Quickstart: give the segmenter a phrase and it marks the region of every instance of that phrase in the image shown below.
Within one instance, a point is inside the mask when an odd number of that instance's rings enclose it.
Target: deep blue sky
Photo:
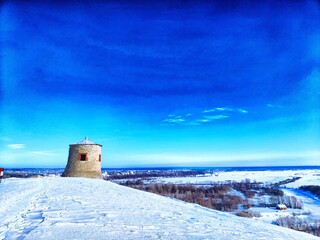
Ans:
[[[64,167],[67,160],[68,144],[80,141],[88,134],[89,139],[102,145],[102,167],[200,166],[319,165],[320,155],[320,1],[219,1],[161,1],[135,2],[76,1],[68,3],[4,1],[1,6],[1,115],[0,164],[5,167]]]

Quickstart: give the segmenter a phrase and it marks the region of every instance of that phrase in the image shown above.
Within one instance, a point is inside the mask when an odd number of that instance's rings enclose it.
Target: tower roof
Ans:
[[[69,144],[72,145],[98,145],[102,146],[102,145],[95,143],[89,140],[87,136],[86,135],[85,139],[74,144]]]

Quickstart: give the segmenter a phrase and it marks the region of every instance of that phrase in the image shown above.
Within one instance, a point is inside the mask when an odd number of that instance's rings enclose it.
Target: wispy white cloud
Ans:
[[[174,114],[170,114],[168,115],[169,119],[174,118],[180,118],[183,116]]]
[[[185,122],[185,119],[179,118],[175,118],[173,119],[167,119],[163,120],[163,122],[174,123],[178,123]]]
[[[228,118],[230,116],[224,115],[215,115],[211,116],[204,116],[205,118],[213,120],[222,119]]]
[[[208,119],[198,119],[195,121],[200,122],[210,122],[212,120]]]
[[[214,109],[208,109],[210,110],[205,110],[202,112],[207,113],[217,111]]]
[[[248,111],[240,108],[237,109],[237,110],[242,113],[248,113]]]
[[[10,144],[6,146],[9,148],[14,149],[19,149],[26,148],[25,144]]]
[[[225,107],[217,107],[217,108],[205,110],[202,112],[206,113],[220,111],[234,111],[234,109],[233,108]]]
[[[231,108],[225,107],[227,108],[216,108],[217,111],[232,111],[235,109]]]
[[[269,108],[282,108],[282,106],[281,105],[273,104],[267,104],[265,105]]]
[[[208,109],[201,112],[191,114],[191,113],[184,114],[180,115],[173,114],[167,115],[170,116],[166,119],[162,121],[164,122],[171,123],[176,123],[190,125],[199,125],[202,123],[207,123],[215,120],[224,119],[228,118],[232,116],[231,114],[242,113],[248,113],[248,111],[242,108],[220,107],[215,107],[217,108]],[[204,116],[200,116],[204,113],[207,114]]]

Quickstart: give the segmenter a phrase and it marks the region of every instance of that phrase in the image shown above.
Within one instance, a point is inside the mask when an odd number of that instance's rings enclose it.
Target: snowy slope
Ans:
[[[100,239],[229,239],[318,239],[311,235],[249,219],[238,217],[230,214],[204,208],[199,206],[117,185],[113,183],[99,180],[76,178],[39,178],[37,179],[5,179],[0,185],[0,239]]]

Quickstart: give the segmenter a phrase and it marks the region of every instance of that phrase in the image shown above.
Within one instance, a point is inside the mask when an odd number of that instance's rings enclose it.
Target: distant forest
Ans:
[[[320,186],[314,185],[309,185],[305,186],[301,186],[300,189],[302,189],[302,190],[311,192],[313,194],[318,195],[316,196],[320,197]]]

